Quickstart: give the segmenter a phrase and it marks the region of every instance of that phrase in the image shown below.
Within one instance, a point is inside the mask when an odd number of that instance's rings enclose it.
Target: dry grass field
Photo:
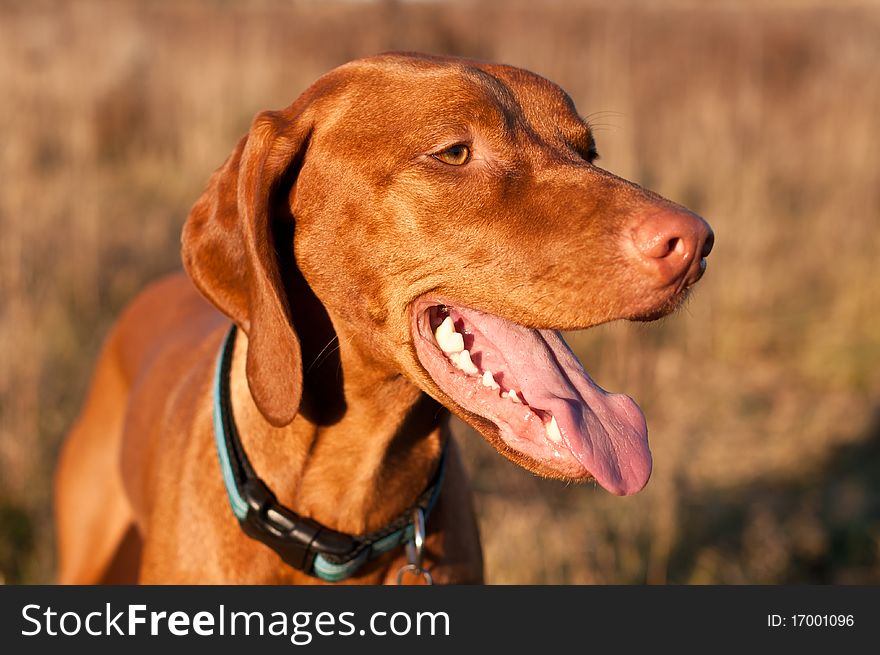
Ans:
[[[490,583],[880,583],[880,94],[880,5],[868,2],[448,2],[0,1],[0,10],[0,575],[7,582],[51,582],[54,572],[49,483],[58,446],[83,397],[93,358],[114,316],[147,280],[178,266],[178,234],[190,205],[258,110],[285,106],[321,73],[352,58],[394,48],[466,55],[527,67],[561,84],[596,127],[602,166],[688,205],[708,218],[718,236],[707,275],[685,310],[656,324],[611,324],[569,338],[598,383],[637,398],[648,418],[656,470],[644,493],[621,500],[593,487],[566,486],[534,477],[508,463],[462,425],[457,424],[475,487]]]

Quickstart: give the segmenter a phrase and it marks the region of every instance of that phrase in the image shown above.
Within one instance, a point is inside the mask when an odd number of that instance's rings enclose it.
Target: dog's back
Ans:
[[[207,337],[213,330],[222,336],[223,317],[201,297],[184,274],[176,274],[151,284],[128,306],[105,341],[95,369],[87,400],[63,447],[56,474],[55,501],[60,583],[135,582],[138,558],[131,555],[141,548],[136,526],[140,513],[149,511],[143,473],[150,469],[137,463],[153,456],[150,424],[158,425],[170,394],[197,370],[199,357],[208,365],[212,354],[206,348]]]

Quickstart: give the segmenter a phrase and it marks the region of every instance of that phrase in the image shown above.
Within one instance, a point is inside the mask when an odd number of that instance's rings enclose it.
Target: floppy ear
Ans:
[[[286,203],[288,188],[282,190],[280,182],[289,187],[307,143],[310,129],[297,102],[282,112],[262,112],[256,116],[249,132],[239,143],[224,165],[213,174],[204,193],[192,208],[182,233],[182,256],[185,269],[202,294],[238,325],[249,336],[246,367],[248,384],[256,405],[271,424],[281,426],[291,423],[298,410],[302,391],[302,373],[300,343],[290,317],[290,309],[281,274],[276,247],[292,258],[293,242],[275,244],[273,233],[279,222],[293,220]],[[273,198],[283,193],[285,211],[273,211]],[[286,225],[286,234],[292,233],[291,225]]]

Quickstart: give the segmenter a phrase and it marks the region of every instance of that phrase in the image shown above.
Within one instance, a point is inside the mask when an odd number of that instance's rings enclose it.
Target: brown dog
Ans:
[[[117,580],[184,583],[308,583],[322,577],[286,564],[274,549],[246,535],[229,506],[235,492],[221,474],[223,432],[212,423],[218,384],[247,459],[297,526],[313,526],[308,548],[317,548],[321,539],[372,534],[365,558],[345,578],[358,583],[392,582],[417,550],[400,548],[426,514],[428,534],[420,567],[442,583],[482,581],[481,550],[470,496],[455,445],[450,446],[436,504],[416,506],[436,473],[448,434],[446,408],[469,422],[504,456],[540,475],[575,481],[593,479],[614,494],[634,494],[646,484],[652,466],[643,415],[629,397],[605,393],[591,381],[556,330],[584,329],[615,319],[651,320],[675,309],[702,274],[713,237],[707,223],[689,211],[595,166],[596,151],[592,133],[561,88],[521,69],[450,58],[394,54],[351,62],[326,74],[285,110],[261,113],[195,205],[183,230],[183,261],[193,284],[181,274],[156,283],[137,298],[117,323],[100,356],[86,407],[65,444],[57,473],[56,500],[61,582],[82,584]],[[226,374],[214,368],[231,320],[240,327]],[[401,528],[393,546],[381,551],[375,537],[387,526]],[[278,512],[263,500],[250,503],[264,523]]]

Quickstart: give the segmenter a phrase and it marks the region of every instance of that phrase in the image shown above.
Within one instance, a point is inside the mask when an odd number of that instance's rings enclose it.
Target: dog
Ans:
[[[526,70],[456,58],[394,53],[354,61],[326,73],[285,110],[261,112],[192,208],[182,233],[184,271],[154,283],[129,305],[103,345],[84,408],[63,446],[54,484],[60,583],[481,583],[482,555],[473,505],[458,449],[447,431],[450,411],[472,426],[505,457],[538,475],[568,481],[594,480],[613,495],[635,494],[647,483],[652,467],[644,415],[628,396],[607,393],[592,381],[557,331],[584,329],[617,319],[652,320],[676,310],[702,275],[715,237],[702,217],[598,167],[594,135],[562,88]]]

